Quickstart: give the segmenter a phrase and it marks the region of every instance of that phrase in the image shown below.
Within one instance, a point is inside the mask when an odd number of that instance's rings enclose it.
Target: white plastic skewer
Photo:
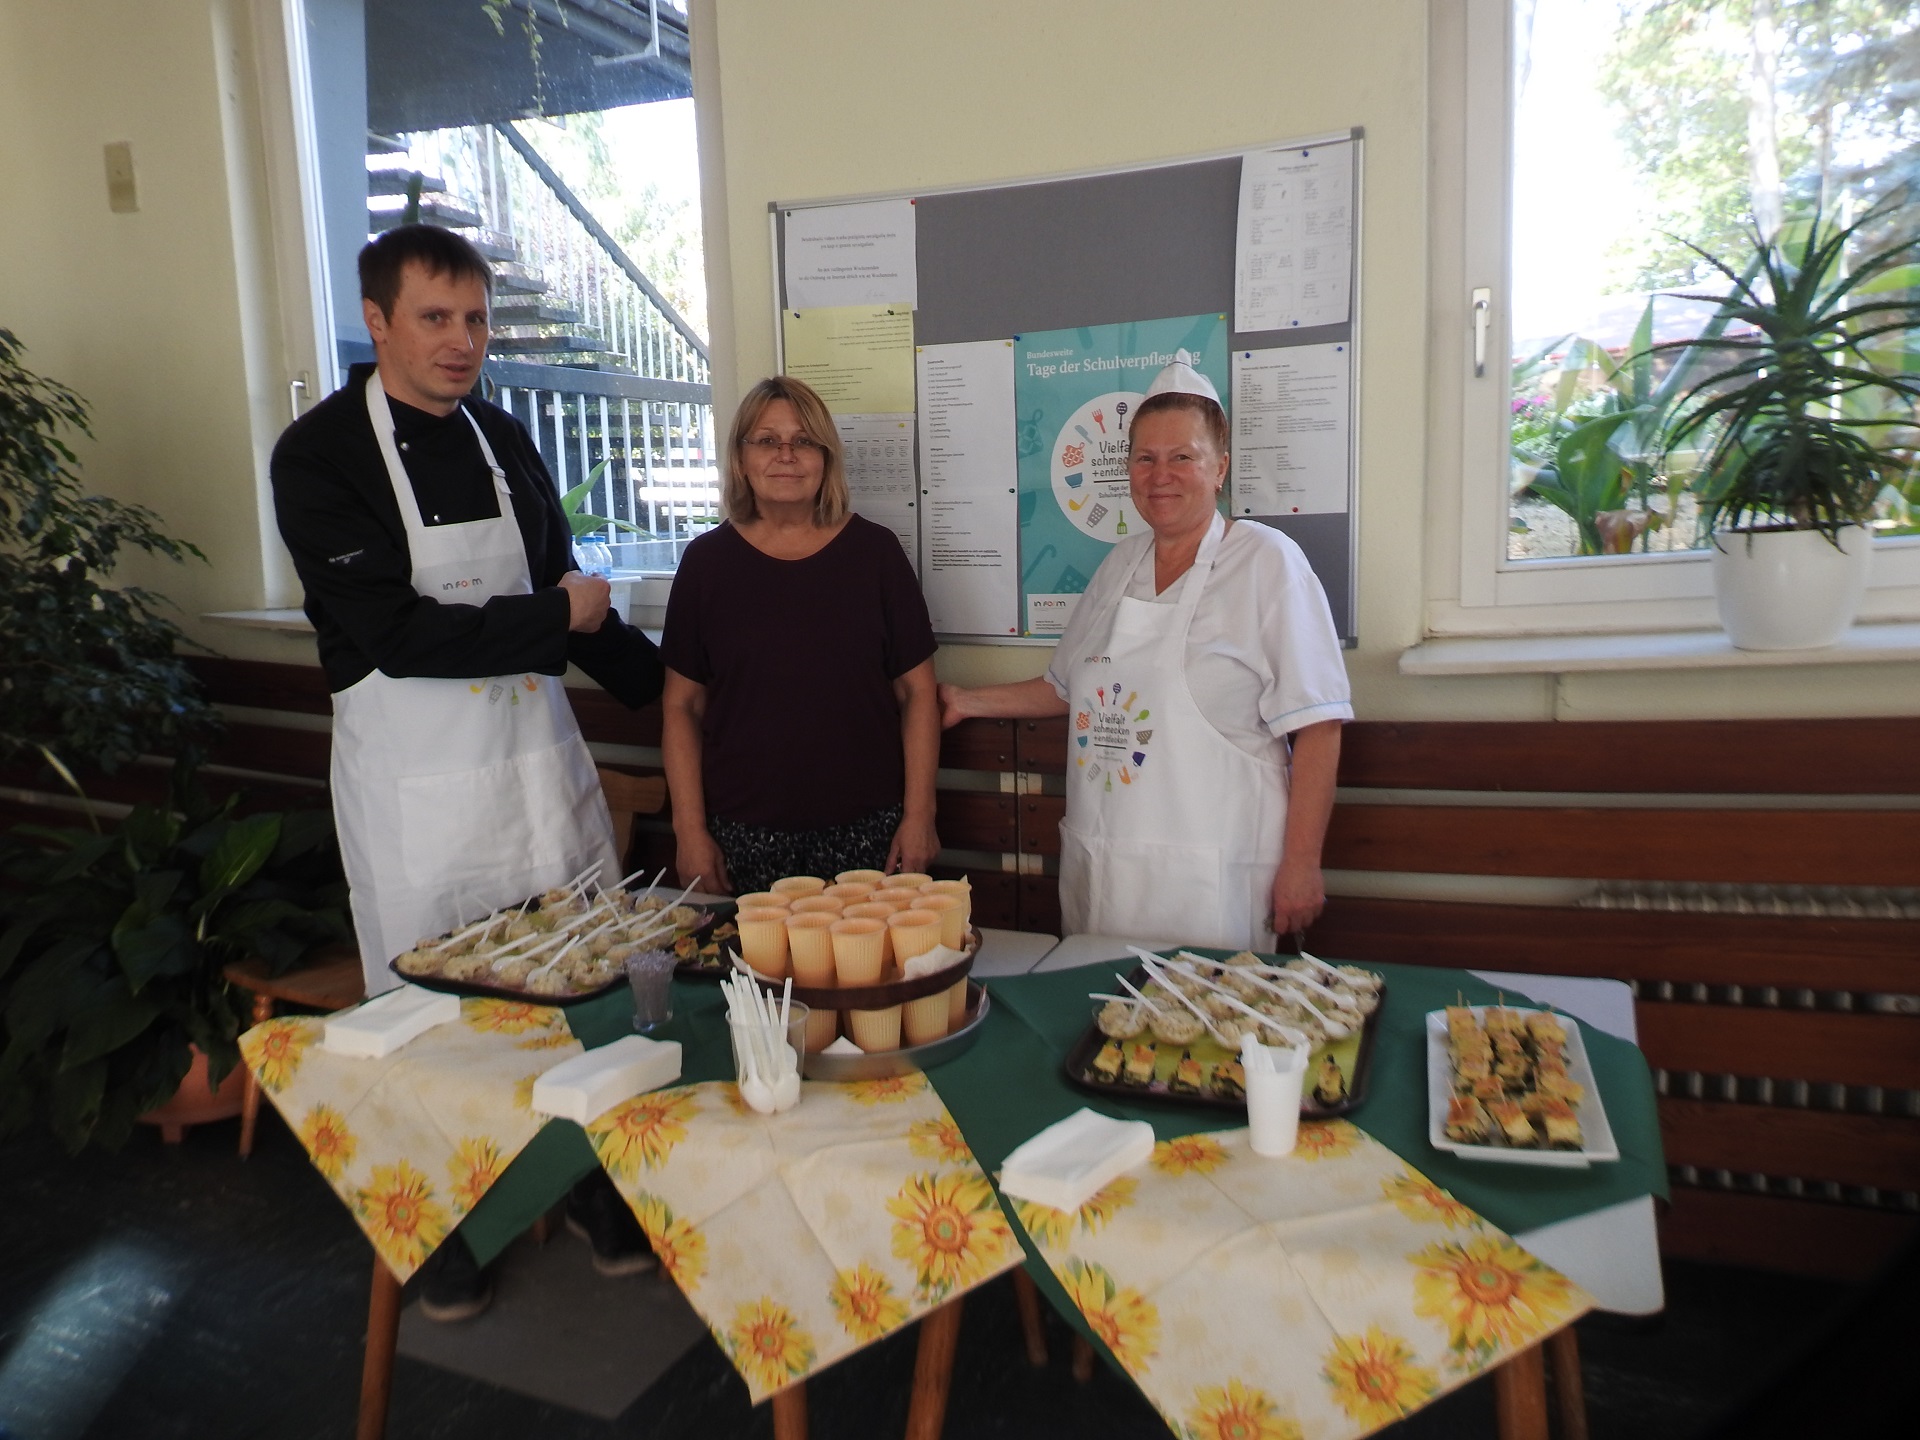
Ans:
[[[789,1023],[792,985],[792,979],[789,975],[784,982],[779,1021],[778,1036],[784,1053]]]
[[[1286,997],[1308,1009],[1327,1031],[1330,1039],[1337,1041],[1352,1033],[1356,1027],[1346,1021],[1331,1018],[1314,1005],[1304,989],[1285,986],[1276,982],[1264,982],[1270,989],[1290,991]],[[1193,974],[1193,978],[1213,989],[1221,989],[1196,973],[1187,965],[1183,963],[1177,965],[1185,973]],[[1238,1003],[1237,999],[1222,989],[1221,993]]]
[[[1243,971],[1259,972],[1250,977],[1259,981],[1262,975],[1269,975],[1279,982],[1317,993],[1341,1008],[1356,1011],[1360,1008],[1357,1000],[1343,992],[1321,984],[1302,972],[1276,966],[1260,965],[1234,967]]]
[[[1126,978],[1115,975],[1116,982],[1128,990],[1136,1002],[1145,1006],[1150,1013],[1157,1015],[1165,1013],[1162,1008],[1136,989]]]

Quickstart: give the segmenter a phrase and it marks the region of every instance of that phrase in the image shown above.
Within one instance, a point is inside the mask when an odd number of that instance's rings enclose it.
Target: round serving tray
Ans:
[[[968,1016],[960,1028],[935,1041],[886,1052],[835,1055],[819,1052],[806,1055],[801,1072],[809,1080],[844,1082],[889,1078],[929,1069],[955,1058],[972,1046],[990,1009],[990,998],[981,982],[968,981]]]
[[[880,1009],[918,999],[949,988],[969,974],[980,945],[978,931],[969,931],[964,960],[929,975],[866,986],[846,987],[813,987],[794,984],[792,997],[815,1008],[836,1010],[855,1009]],[[754,971],[753,979],[763,988],[778,994],[785,984],[785,980],[772,980]]]

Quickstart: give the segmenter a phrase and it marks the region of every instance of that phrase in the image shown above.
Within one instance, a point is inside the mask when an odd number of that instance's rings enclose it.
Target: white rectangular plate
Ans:
[[[1425,1016],[1429,1093],[1429,1142],[1435,1148],[1468,1159],[1556,1168],[1586,1168],[1593,1162],[1617,1161],[1621,1156],[1603,1107],[1585,1047],[1580,1022],[1568,1014],[1554,1012],[1567,1031],[1566,1059],[1569,1077],[1584,1087],[1585,1096],[1575,1109],[1587,1147],[1579,1151],[1516,1148],[1464,1144],[1447,1139],[1444,1128],[1451,1091],[1451,1072],[1445,1011],[1430,1012]],[[1470,1007],[1482,1021],[1489,1006]]]

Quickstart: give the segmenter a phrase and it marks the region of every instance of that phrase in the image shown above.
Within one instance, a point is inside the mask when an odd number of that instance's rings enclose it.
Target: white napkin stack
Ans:
[[[544,1072],[535,1082],[531,1100],[533,1110],[585,1125],[619,1102],[677,1080],[681,1075],[682,1047],[678,1041],[659,1041],[633,1034],[568,1060]]]
[[[902,979],[913,979],[939,972],[955,965],[966,959],[966,952],[936,944],[932,949],[910,958],[902,965]]]
[[[332,1053],[355,1058],[384,1058],[428,1030],[460,1019],[460,997],[404,984],[326,1021],[322,1047]]]
[[[830,1055],[860,1055],[865,1053],[847,1037],[843,1036],[837,1038],[819,1053]]]
[[[1150,1159],[1155,1143],[1152,1127],[1144,1122],[1123,1122],[1084,1108],[1045,1129],[1005,1157],[1000,1180],[1002,1192],[1062,1210],[1074,1211],[1115,1178]]]

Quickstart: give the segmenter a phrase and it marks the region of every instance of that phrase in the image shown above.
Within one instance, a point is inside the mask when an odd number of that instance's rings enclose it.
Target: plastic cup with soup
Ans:
[[[794,980],[797,984],[815,988],[829,988],[835,985],[835,963],[832,927],[840,921],[831,913],[814,912],[791,915],[786,918],[789,957]]]
[[[736,917],[742,957],[752,969],[769,979],[779,980],[787,975],[789,962],[788,915],[785,910],[771,907],[755,907],[740,910]]]
[[[832,962],[838,985],[842,988],[880,983],[885,967],[885,943],[889,935],[886,923],[874,917],[843,917],[832,923],[830,934]]]
[[[791,899],[823,893],[827,883],[824,879],[812,876],[789,876],[776,880],[769,888],[772,892]]]

